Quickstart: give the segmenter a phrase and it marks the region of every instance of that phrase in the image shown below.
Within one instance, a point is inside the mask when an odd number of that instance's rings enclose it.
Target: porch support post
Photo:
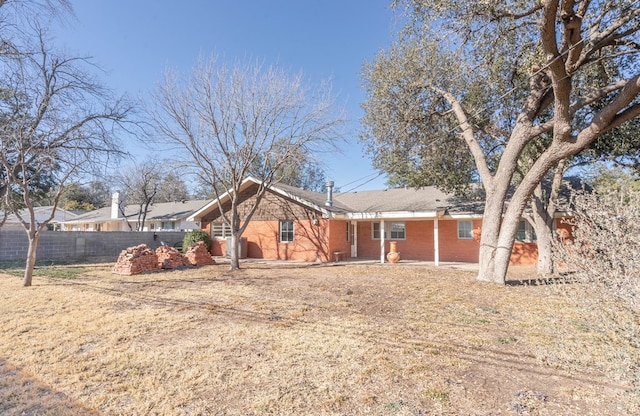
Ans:
[[[434,220],[434,231],[433,235],[434,241],[434,264],[436,267],[439,266],[439,219],[436,217]]]
[[[380,263],[384,265],[385,259],[385,221],[381,219],[380,226]]]
[[[357,235],[358,227],[358,223],[357,221],[355,222],[351,222],[351,235],[352,239],[351,243],[352,243],[351,257],[353,258],[357,258],[358,256],[358,242]]]

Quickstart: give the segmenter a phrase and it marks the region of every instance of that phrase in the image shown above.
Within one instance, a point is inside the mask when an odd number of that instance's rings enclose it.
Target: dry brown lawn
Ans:
[[[246,263],[244,270],[231,273],[225,264],[135,276],[111,275],[110,264],[82,266],[77,278],[35,276],[33,288],[21,288],[21,277],[0,273],[0,414],[5,415],[293,415],[616,415],[629,413],[623,384],[607,377],[607,356],[612,348],[580,325],[579,315],[562,298],[553,295],[546,286],[513,285],[502,287],[476,282],[472,271],[416,266],[370,265],[291,266]],[[512,277],[527,278],[528,269],[521,269]],[[54,268],[41,274],[59,276]]]

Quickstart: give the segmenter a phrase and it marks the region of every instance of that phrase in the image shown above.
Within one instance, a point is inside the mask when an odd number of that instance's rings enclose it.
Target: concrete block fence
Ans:
[[[37,260],[63,260],[67,261],[84,260],[94,257],[107,259],[112,258],[114,262],[123,249],[141,244],[145,244],[151,248],[155,249],[161,245],[161,241],[172,246],[181,245],[186,232],[109,232],[45,231],[40,237],[37,254]],[[25,231],[21,229],[0,228],[0,261],[26,260],[28,241]]]

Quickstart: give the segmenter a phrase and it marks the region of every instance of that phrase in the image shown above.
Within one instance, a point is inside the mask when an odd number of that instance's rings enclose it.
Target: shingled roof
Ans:
[[[288,198],[331,217],[345,217],[354,219],[391,216],[389,217],[433,217],[437,215],[466,216],[482,216],[484,209],[484,191],[481,184],[471,184],[467,192],[463,196],[444,192],[434,186],[428,186],[420,188],[395,188],[382,190],[347,192],[333,192],[331,205],[326,205],[327,197],[326,193],[309,191],[292,186],[278,183],[271,186],[269,191]],[[199,218],[211,209],[217,209],[217,204],[213,201],[193,215],[190,219]],[[563,187],[576,189],[576,178],[568,178]],[[247,185],[252,182],[259,183],[256,178],[247,178],[243,184]],[[566,196],[560,200],[560,209],[566,206]],[[226,194],[220,198],[227,198]]]
[[[326,204],[327,198],[325,193],[305,190],[292,186],[278,183],[271,186],[270,191],[297,202],[331,217],[346,217],[351,218],[378,217],[388,215],[402,215],[414,217],[432,217],[444,213],[453,213],[463,215],[482,215],[483,199],[477,197],[479,187],[472,187],[469,196],[458,196],[446,193],[432,186],[420,188],[395,188],[386,190],[333,193],[331,206]],[[217,204],[213,201],[194,214],[189,220],[202,218],[209,211],[217,208]],[[251,182],[259,183],[253,178],[246,178],[245,185]],[[220,198],[227,199],[226,194]]]
[[[186,201],[180,201],[161,203],[156,203],[149,206],[146,217],[146,221],[173,221],[182,219],[204,206],[209,201],[205,200],[190,200]],[[111,207],[106,207],[100,209],[88,212],[78,216],[71,221],[67,221],[67,223],[83,223],[88,222],[99,223],[110,222],[116,220],[111,215]],[[139,212],[139,205],[127,205],[124,209],[124,218],[131,220],[135,220]]]

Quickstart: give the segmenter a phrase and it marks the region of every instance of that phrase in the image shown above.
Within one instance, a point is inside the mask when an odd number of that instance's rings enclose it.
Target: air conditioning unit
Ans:
[[[241,237],[238,242],[238,258],[243,259],[247,257],[247,240],[245,237]],[[232,238],[230,237],[226,237],[226,252],[225,254],[227,258],[231,258],[231,248],[232,244],[231,242]]]

